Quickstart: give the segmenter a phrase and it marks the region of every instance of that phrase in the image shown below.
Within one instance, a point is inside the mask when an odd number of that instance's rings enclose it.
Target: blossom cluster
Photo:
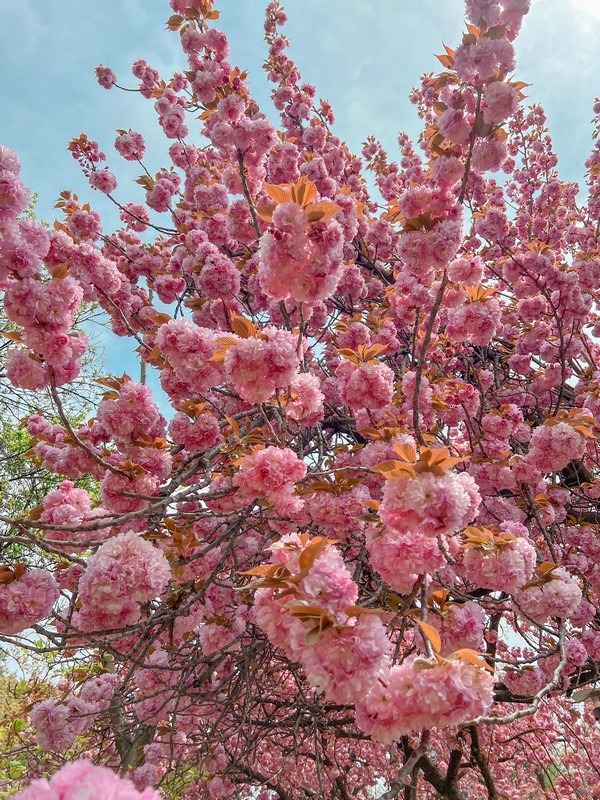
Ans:
[[[111,769],[96,766],[84,759],[73,763],[66,764],[48,780],[44,778],[34,780],[23,792],[19,792],[15,797],[19,800],[75,800],[85,797],[101,797],[113,800],[160,800],[160,795],[151,788],[146,788],[141,792],[137,791],[132,782],[128,779],[119,778]]]

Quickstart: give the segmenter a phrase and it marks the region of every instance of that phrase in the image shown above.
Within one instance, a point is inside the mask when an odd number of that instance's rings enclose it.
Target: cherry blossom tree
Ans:
[[[170,35],[179,35],[186,66],[165,79],[144,59],[133,63],[134,88],[152,103],[169,146],[170,163],[153,175],[145,168],[143,133],[119,129],[111,160],[83,133],[68,145],[91,185],[118,206],[122,227],[109,234],[91,205],[65,190],[58,201],[61,217],[50,231],[21,215],[29,200],[14,152],[0,149],[0,280],[7,318],[17,327],[6,362],[7,378],[21,390],[50,392],[54,414],[33,413],[26,422],[33,462],[61,479],[25,517],[3,517],[6,544],[20,544],[24,562],[5,561],[0,573],[0,632],[4,640],[32,648],[31,629],[60,666],[60,676],[17,733],[33,782],[18,797],[68,800],[93,791],[117,798],[340,798],[598,798],[600,753],[592,709],[569,698],[600,678],[599,384],[597,291],[600,278],[600,157],[598,123],[587,167],[587,201],[577,200],[578,186],[560,180],[542,108],[524,103],[525,84],[516,78],[514,44],[530,0],[468,0],[463,40],[439,56],[442,72],[425,75],[412,97],[424,126],[418,147],[401,133],[397,162],[371,137],[356,157],[333,130],[333,109],[300,77],[282,30],[286,13],[276,0],[266,8],[267,75],[279,124],[260,111],[248,88],[246,73],[233,66],[212,0],[171,0]],[[96,378],[105,391],[90,420],[75,425],[64,406],[89,342],[72,326],[82,302],[101,306],[116,337],[135,339],[143,368],[139,382],[125,375]],[[139,189],[121,187],[116,176],[119,157],[140,164]],[[95,70],[104,89],[121,88],[110,67]],[[85,488],[83,478],[99,483],[99,500]]]

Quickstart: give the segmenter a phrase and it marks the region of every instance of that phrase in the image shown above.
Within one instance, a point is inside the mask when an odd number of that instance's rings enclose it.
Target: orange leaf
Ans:
[[[436,654],[440,652],[442,645],[440,636],[437,630],[431,625],[421,620],[417,620],[420,629],[425,638],[428,640]]]
[[[415,474],[414,470],[412,466],[396,460],[387,460],[379,464],[371,467],[371,470],[380,474],[387,480],[390,479],[402,477],[413,477]]]
[[[296,605],[286,606],[292,616],[304,622],[318,619],[321,630],[333,624],[333,619],[328,611],[318,606],[300,603]]]
[[[64,262],[57,265],[52,268],[51,272],[52,278],[59,279],[65,278],[69,273],[68,265]]]
[[[0,331],[0,333],[3,337],[7,339],[18,343],[22,343],[22,333],[20,332],[6,331],[8,332]]]
[[[232,312],[231,317],[231,326],[234,332],[239,336],[244,339],[256,337],[257,333],[256,325],[252,321]]]
[[[333,542],[325,537],[317,536],[311,540],[310,544],[305,547],[299,557],[299,566],[301,570],[310,569],[318,555]]]
[[[415,463],[417,459],[416,451],[413,445],[408,443],[401,444],[396,442],[393,447],[394,451],[404,460],[409,463]]]
[[[157,312],[157,313],[146,316],[146,319],[158,326],[160,326],[169,322],[173,319],[171,316],[165,313],[161,312]]]
[[[276,565],[270,564],[265,564],[245,571],[241,571],[239,574],[262,577],[276,577],[278,578],[291,575],[290,574],[286,567],[280,564]]]
[[[29,511],[28,515],[30,520],[35,521],[39,520],[44,510],[44,504],[39,504],[34,507]]]
[[[291,189],[287,184],[281,185],[275,185],[264,183],[263,187],[268,196],[278,205],[283,203],[292,202],[293,198]]]
[[[17,579],[16,576],[15,571],[9,567],[5,566],[0,566],[0,585],[6,585],[11,583]]]
[[[445,54],[441,55],[435,54],[435,56],[441,64],[444,67],[448,69],[452,69],[454,65],[454,59]]]
[[[361,359],[359,354],[355,351],[349,348],[338,349],[338,354],[350,361],[358,367],[361,363]]]
[[[455,658],[486,670],[492,673],[494,672],[494,668],[483,659],[476,651],[466,648],[462,648],[452,654],[449,658]]]
[[[165,28],[172,31],[178,31],[183,21],[183,17],[179,15],[174,14],[168,19]]]
[[[309,203],[313,203],[317,197],[317,191],[315,183],[311,181],[305,176],[301,176],[297,182],[290,187],[293,200],[299,204],[302,208],[306,208]]]
[[[487,38],[494,39],[500,39],[504,38],[506,31],[506,27],[503,25],[498,25],[488,29],[485,35]]]
[[[335,203],[331,202],[324,202],[326,201],[314,204],[313,203],[307,211],[307,216],[308,222],[325,221],[333,218],[341,209],[341,207]]]
[[[221,363],[223,362],[228,351],[233,345],[237,344],[237,340],[232,337],[220,337],[217,341],[218,346],[212,355],[208,360],[210,362],[216,362]]]
[[[388,344],[377,343],[368,347],[363,350],[363,358],[366,363],[374,359],[388,348]]]
[[[272,222],[272,216],[276,206],[275,204],[265,204],[261,205],[257,205],[256,208],[257,213],[260,218],[267,222]]]

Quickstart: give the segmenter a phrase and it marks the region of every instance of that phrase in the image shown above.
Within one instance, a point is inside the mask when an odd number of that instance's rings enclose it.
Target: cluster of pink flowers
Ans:
[[[391,650],[391,644],[387,636],[385,627],[378,617],[366,615],[357,620],[356,625],[333,626],[326,629],[319,637],[317,645],[302,648],[298,656],[310,684],[324,693],[328,700],[338,703],[354,703],[366,694],[379,676],[384,674],[388,665],[388,654]]]
[[[273,643],[282,648],[295,660],[300,661],[311,684],[323,691],[326,697],[334,702],[349,703],[364,695],[374,680],[388,669],[391,644],[380,619],[373,615],[349,616],[358,595],[358,588],[352,579],[338,550],[326,545],[308,568],[302,568],[302,551],[308,546],[293,535],[282,539],[280,548],[276,549],[272,561],[285,566],[287,576],[296,575],[294,594],[279,598],[277,591],[270,589],[257,589],[254,610],[256,621],[265,631]],[[303,607],[309,611],[318,607],[323,615],[321,621],[309,612],[303,620]]]
[[[277,206],[273,214],[272,228],[261,238],[259,276],[261,288],[269,298],[280,301],[289,298],[312,305],[322,302],[333,295],[341,277],[343,264],[343,234],[341,226],[335,219],[308,224],[306,211],[299,204],[288,202]]]
[[[169,211],[171,203],[173,197],[179,189],[180,179],[176,173],[162,170],[158,175],[151,187],[146,190],[146,204],[152,209],[157,212],[165,212]]]
[[[574,427],[566,422],[561,422],[554,424],[545,424],[537,427],[533,432],[531,437],[527,459],[530,463],[545,472],[551,472],[563,469],[571,460],[581,458],[585,449],[585,439]]]
[[[454,65],[456,70],[461,79],[468,83],[482,83],[490,81],[498,72],[505,75],[511,72],[515,68],[514,48],[508,40],[503,38],[494,39],[485,36],[472,43],[462,44],[455,50]]]
[[[36,730],[36,742],[43,750],[60,753],[70,747],[78,736],[91,727],[99,713],[107,710],[120,679],[117,675],[106,673],[87,680],[78,695],[70,694],[66,700],[62,701],[50,698],[35,705],[30,712],[30,719]]]
[[[119,447],[126,449],[144,436],[153,439],[164,434],[165,420],[159,413],[148,386],[129,380],[121,385],[117,397],[112,397],[102,400],[98,406],[97,413],[97,422]]]
[[[460,245],[462,234],[460,222],[450,219],[440,220],[431,230],[411,230],[402,234],[398,250],[401,257],[407,268],[417,276],[426,274],[431,270],[444,269],[455,256]]]
[[[381,409],[390,406],[394,393],[394,374],[390,367],[384,364],[374,362],[361,364],[355,368],[347,361],[342,361],[336,372],[336,376],[339,382],[339,389],[343,400],[352,410],[361,408],[374,409]]]
[[[102,65],[100,65],[95,68],[95,73],[100,86],[106,89],[110,89],[116,82],[116,77],[112,69]]]
[[[129,160],[142,160],[145,150],[145,145],[143,135],[135,131],[130,130],[121,132],[116,138],[114,144],[115,148],[124,159]]]
[[[54,578],[48,571],[41,569],[25,570],[21,575],[8,582],[0,583],[0,632],[9,635],[19,633],[49,616],[53,606],[59,595],[59,588]]]
[[[291,516],[303,508],[304,501],[294,494],[295,484],[306,476],[307,469],[306,464],[289,448],[281,449],[270,446],[264,449],[260,449],[244,457],[240,469],[234,477],[233,483],[237,490],[236,499],[242,503],[249,503],[258,499],[266,499],[276,513],[282,516]]]
[[[465,472],[460,473],[448,472],[438,476],[432,472],[425,471],[410,477],[393,478],[385,483],[380,511],[381,518],[387,526],[401,533],[416,532],[426,536],[435,536],[454,533],[461,530],[473,520],[477,514],[481,500],[477,485],[472,476]]]
[[[170,367],[177,378],[191,395],[203,392],[222,382],[224,376],[222,366],[211,359],[218,347],[216,331],[198,326],[188,320],[179,319],[170,321],[160,327],[156,337],[156,344],[167,359]]]
[[[290,383],[290,398],[286,405],[287,416],[303,425],[313,426],[323,418],[324,408],[324,396],[320,388],[320,382],[317,376],[309,373],[299,373],[293,377]]]
[[[478,25],[482,23],[489,28],[496,26],[504,26],[506,38],[513,40],[517,35],[524,16],[528,13],[532,0],[466,0],[466,11],[468,19],[474,24]]]
[[[314,523],[320,527],[325,535],[338,541],[343,541],[348,539],[350,535],[362,530],[366,524],[359,519],[364,512],[364,503],[369,500],[369,490],[364,486],[360,484],[351,487],[339,494],[327,491],[315,491],[306,507]]]
[[[536,551],[530,541],[522,537],[518,537],[505,544],[491,550],[483,548],[469,548],[464,555],[463,564],[463,572],[466,578],[472,582],[478,587],[487,588],[492,590],[513,593],[530,580],[534,572],[536,564]]]
[[[3,224],[3,233],[0,245],[0,286],[4,291],[4,306],[9,319],[24,328],[21,339],[26,349],[10,349],[6,361],[6,372],[10,381],[19,388],[39,389],[49,384],[52,372],[57,386],[71,381],[78,375],[81,365],[80,359],[88,344],[87,337],[81,333],[74,334],[71,330],[75,314],[83,298],[83,290],[76,280],[63,272],[44,282],[42,278],[42,261],[49,256],[51,239],[43,226],[32,220],[17,220],[17,215],[23,211],[28,197],[18,177],[19,161],[4,147],[0,155],[0,220]]]
[[[552,616],[563,618],[568,618],[576,611],[582,600],[582,591],[577,582],[565,568],[559,567],[554,569],[548,574],[541,577],[537,584],[522,588],[513,593],[515,600],[534,621],[542,623]]]
[[[169,564],[163,553],[151,543],[132,531],[119,534],[103,543],[88,560],[85,571],[79,582],[79,595],[83,608],[76,614],[78,626],[85,630],[99,630],[122,627],[138,620],[140,615],[140,605],[157,597],[163,592],[171,576]]]
[[[357,724],[375,740],[388,744],[404,736],[425,728],[454,726],[487,712],[493,703],[493,676],[482,669],[459,660],[437,664],[419,665],[415,663],[415,657],[410,657],[401,664],[393,666],[384,679],[375,683],[367,695],[356,704]]]
[[[410,594],[419,575],[434,574],[447,563],[435,537],[423,535],[419,530],[411,531],[398,531],[393,528],[388,528],[383,531],[372,529],[368,532],[366,543],[371,562],[382,578],[390,587],[401,594]]]
[[[476,345],[484,346],[489,344],[496,333],[500,325],[502,310],[497,300],[493,298],[488,298],[481,302],[464,303],[448,311],[448,321],[446,332],[456,342],[469,342]]]
[[[297,339],[292,333],[269,326],[262,333],[261,338],[253,337],[239,340],[227,351],[224,362],[226,376],[242,399],[251,404],[267,402],[276,389],[286,389],[291,383],[296,374],[298,364]]]
[[[54,489],[47,494],[43,501],[43,510],[40,516],[40,522],[52,525],[74,527],[88,520],[91,515],[96,516],[102,513],[102,509],[97,509],[92,513],[92,500],[87,491],[76,487],[72,481],[63,481]],[[101,530],[94,530],[78,532],[65,530],[59,528],[44,531],[45,538],[51,541],[55,549],[71,552],[78,550],[77,541],[93,542],[99,540],[106,534]],[[69,542],[69,544],[57,547],[53,542]]]
[[[66,764],[49,779],[36,779],[23,791],[15,795],[15,800],[61,800],[81,800],[85,798],[100,797],[109,800],[161,800],[161,796],[156,791],[149,787],[140,792],[129,779],[121,779],[110,769],[96,766],[84,759],[73,763]]]
[[[475,651],[481,650],[484,646],[484,631],[487,619],[484,609],[474,601],[468,601],[464,603],[452,603],[449,608],[438,616],[434,614],[428,615],[428,622],[434,626],[440,633],[442,644],[441,655],[449,655],[458,650],[465,648]]]
[[[495,81],[487,85],[483,95],[483,100],[484,106],[483,111],[484,121],[489,124],[497,124],[502,122],[508,117],[513,115],[517,109],[518,97],[516,90],[507,83],[500,81]]]
[[[114,174],[106,168],[92,172],[89,178],[90,185],[95,189],[106,194],[112,193],[117,187],[117,180]]]
[[[203,451],[216,445],[222,439],[218,421],[215,416],[209,413],[199,413],[192,419],[186,414],[182,412],[177,412],[169,424],[169,434],[175,443],[183,446],[191,452]]]

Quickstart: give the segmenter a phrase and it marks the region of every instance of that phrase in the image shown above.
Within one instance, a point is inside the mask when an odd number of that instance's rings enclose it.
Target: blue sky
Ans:
[[[68,140],[83,131],[100,142],[119,176],[127,165],[110,150],[116,128],[133,128],[145,133],[151,143],[151,168],[162,166],[165,141],[154,120],[152,104],[133,94],[103,90],[96,84],[92,69],[101,62],[114,68],[122,85],[134,85],[129,66],[135,58],[144,57],[166,77],[184,66],[176,35],[162,29],[170,11],[164,0],[0,0],[0,100],[0,141],[20,153],[25,182],[40,194],[39,213],[46,218],[53,216],[52,206],[60,189],[69,188],[94,201],[102,200],[81,181],[76,163],[65,149]],[[463,0],[378,0],[372,3],[354,0],[289,0],[287,34],[304,78],[317,86],[318,95],[330,99],[337,117],[336,131],[356,152],[367,135],[376,134],[393,153],[397,132],[402,129],[416,136],[419,130],[417,116],[406,95],[422,73],[438,68],[432,54],[440,51],[442,41],[455,46],[462,32]],[[590,146],[590,120],[593,97],[600,92],[600,0],[535,0],[517,43],[517,77],[530,83],[529,99],[545,106],[565,179],[577,179]],[[225,0],[219,22],[231,38],[233,62],[249,69],[253,93],[264,106],[270,90],[261,67],[266,50],[262,38],[262,0]],[[121,184],[124,198],[142,190]]]
[[[97,85],[92,69],[100,62],[113,68],[121,85],[134,86],[129,66],[134,59],[144,57],[166,78],[186,66],[178,45],[178,35],[163,30],[170,11],[166,0],[0,0],[0,141],[20,153],[24,182],[39,194],[38,215],[51,222],[54,202],[61,189],[69,188],[114,220],[113,212],[80,176],[78,165],[66,150],[68,139],[83,132],[100,143],[120,181],[118,193],[121,200],[142,200],[141,188],[126,181],[139,175],[138,165],[127,164],[111,150],[116,128],[132,128],[144,132],[149,148],[148,166],[151,172],[167,163],[164,154],[168,145],[156,123],[152,105],[135,94],[104,90]],[[317,95],[331,101],[337,120],[335,131],[356,153],[367,135],[376,135],[392,155],[399,129],[417,137],[420,123],[407,95],[422,73],[438,69],[433,53],[441,51],[441,42],[456,46],[463,30],[463,1],[457,0],[288,0],[286,33],[304,79],[317,86]],[[546,109],[563,179],[579,180],[589,151],[593,97],[600,92],[600,0],[535,0],[517,42],[517,77],[531,84],[528,102],[540,102]],[[261,66],[266,51],[262,36],[263,0],[222,0],[220,26],[227,30],[232,47],[232,62],[250,70],[251,91],[267,112],[270,90]]]

